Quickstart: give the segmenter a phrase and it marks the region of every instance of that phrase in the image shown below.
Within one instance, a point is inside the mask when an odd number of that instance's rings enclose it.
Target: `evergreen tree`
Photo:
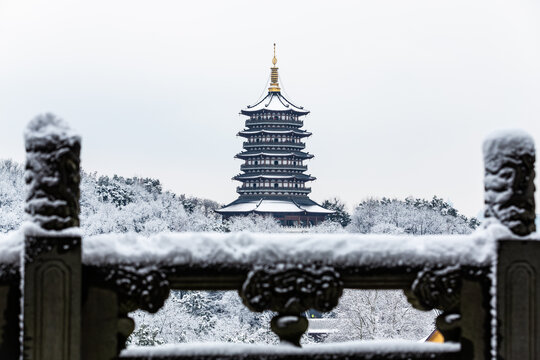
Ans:
[[[322,203],[322,207],[326,208],[326,209],[335,211],[335,213],[328,215],[328,220],[340,223],[344,227],[350,224],[351,220],[351,216],[345,209],[345,205],[342,201],[337,198],[326,200]]]

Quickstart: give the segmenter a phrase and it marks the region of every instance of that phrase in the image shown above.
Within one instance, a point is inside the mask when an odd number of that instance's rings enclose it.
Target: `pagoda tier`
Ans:
[[[316,178],[309,175],[299,173],[295,174],[294,173],[288,174],[283,173],[280,175],[276,175],[272,174],[268,175],[267,173],[243,173],[245,174],[240,174],[234,177],[233,176],[233,180],[245,181],[252,180],[269,180],[277,178],[287,180],[291,180],[293,179],[303,181],[312,181],[316,179]]]
[[[274,163],[275,165],[282,164],[284,160],[295,161],[300,161],[313,158],[314,156],[311,154],[300,151],[275,150],[270,147],[266,147],[262,144],[260,150],[252,150],[239,153],[234,157],[241,159],[258,159],[262,161],[270,161],[270,163]]]
[[[244,215],[251,213],[269,214],[277,218],[285,225],[291,225],[291,221],[297,225],[314,224],[325,219],[326,215],[333,212],[323,208],[308,198],[311,189],[306,183],[316,178],[303,172],[308,171],[305,162],[315,156],[304,151],[305,147],[303,140],[312,134],[302,129],[304,122],[304,118],[310,111],[294,104],[282,95],[278,83],[277,67],[273,66],[269,91],[263,99],[241,111],[241,114],[247,116],[244,129],[237,134],[247,139],[243,143],[243,151],[234,156],[244,161],[240,168],[241,172],[232,179],[243,183],[236,189],[240,199],[216,211],[226,217]]]
[[[255,136],[255,138],[261,138],[265,137],[269,138],[274,135],[278,135],[285,136],[289,135],[290,137],[295,136],[293,137],[300,138],[307,137],[311,136],[311,133],[303,130],[291,129],[286,130],[278,128],[263,128],[261,129],[252,129],[240,131],[237,135],[248,138]]]
[[[246,109],[241,110],[241,114],[250,116],[256,114],[258,117],[268,115],[274,116],[287,115],[295,117],[302,115],[306,115],[310,112],[301,107],[295,105],[283,96],[280,91],[272,91],[269,89],[268,95],[253,105],[247,106]]]

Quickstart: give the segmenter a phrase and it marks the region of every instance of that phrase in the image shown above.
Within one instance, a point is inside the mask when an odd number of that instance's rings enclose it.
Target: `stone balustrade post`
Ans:
[[[496,337],[497,358],[508,360],[531,360],[540,358],[540,242],[534,239],[536,230],[535,223],[534,176],[535,148],[533,139],[524,132],[507,132],[492,135],[484,143],[485,179],[485,223],[501,223],[512,233],[498,241],[496,272],[496,308],[497,328],[493,333]]]
[[[24,228],[25,233],[24,254],[21,266],[23,286],[23,327],[22,332],[23,346],[22,351],[24,359],[41,360],[80,360],[81,308],[81,239],[78,230],[80,168],[79,170],[80,137],[74,135],[63,121],[50,114],[46,114],[38,117],[31,121],[25,133],[25,142],[27,154],[25,180],[28,186],[25,210],[30,221]]]

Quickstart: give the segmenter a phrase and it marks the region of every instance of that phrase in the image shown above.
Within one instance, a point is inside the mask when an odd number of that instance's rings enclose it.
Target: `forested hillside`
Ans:
[[[164,191],[158,179],[133,177],[127,178],[115,175],[112,177],[83,172],[81,183],[81,227],[85,235],[115,232],[134,232],[146,234],[164,231],[249,231],[272,232],[282,231],[279,224],[271,218],[256,216],[234,219],[223,224],[220,216],[213,211],[220,205],[212,200],[175,194],[169,191]],[[420,235],[427,234],[461,234],[470,232],[478,226],[478,221],[474,218],[470,219],[462,215],[448,203],[439,198],[435,197],[431,200],[408,198],[404,200],[392,199],[368,199],[360,203],[351,214],[347,212],[343,203],[337,199],[325,200],[322,205],[336,211],[327,222],[308,231],[325,232],[347,231],[363,233],[383,233]],[[0,232],[6,232],[17,229],[24,219],[24,198],[25,190],[23,166],[9,160],[0,160]]]
[[[164,231],[224,231],[220,216],[212,211],[220,205],[210,200],[178,195],[168,191],[163,191],[160,181],[155,179],[134,177],[128,178],[117,176],[99,176],[95,173],[82,172],[80,201],[81,211],[81,227],[85,235],[89,235],[113,232],[127,232],[150,233]],[[24,198],[25,190],[23,166],[8,160],[0,161],[0,231],[5,232],[19,228],[24,218]]]

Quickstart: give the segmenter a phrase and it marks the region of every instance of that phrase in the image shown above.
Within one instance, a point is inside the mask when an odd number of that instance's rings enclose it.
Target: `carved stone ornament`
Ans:
[[[535,231],[535,205],[534,194],[535,188],[534,184],[535,172],[534,168],[535,156],[535,149],[534,142],[528,134],[518,131],[506,133],[494,134],[485,141],[483,146],[485,169],[485,218],[498,221],[510,229],[515,235],[525,236]]]
[[[253,311],[261,312],[267,310],[278,312],[278,315],[273,318],[271,324],[271,329],[279,336],[281,341],[300,346],[300,338],[307,329],[308,323],[307,319],[300,314],[310,309],[314,309],[323,312],[329,311],[336,306],[343,291],[343,286],[339,273],[329,266],[304,266],[300,264],[278,264],[270,266],[258,266],[250,272],[240,291],[240,295],[245,305]]]
[[[242,287],[241,294],[244,304],[254,311],[261,312],[267,310],[278,312],[282,314],[299,314],[309,309],[313,309],[323,312],[329,311],[336,306],[343,290],[343,286],[339,274],[333,268],[326,266],[312,266],[306,267],[301,265],[287,264],[280,264],[276,266],[266,266],[258,267],[250,272]]]
[[[169,295],[169,282],[165,273],[155,266],[141,267],[122,265],[111,267],[92,267],[87,269],[90,273],[91,282],[95,285],[103,285],[114,290],[120,296],[121,302],[127,312],[141,309],[153,313],[157,312],[163,305]]]
[[[459,305],[459,290],[461,286],[461,277],[459,267],[454,266],[435,270],[427,268],[419,272],[414,282],[408,295],[413,295],[409,299],[412,305],[419,310],[430,310],[435,309],[444,310],[454,308]]]
[[[419,272],[410,289],[405,291],[408,301],[417,309],[426,311],[436,309],[443,311],[436,319],[436,325],[443,335],[446,340],[453,341],[457,341],[460,335],[459,320],[462,318],[459,312],[460,302],[460,296],[462,272],[459,266],[452,266],[440,269],[434,269],[426,268]]]
[[[81,140],[79,136],[73,134],[65,122],[51,114],[46,114],[37,117],[30,122],[25,133],[25,141],[27,154],[25,178],[28,188],[25,210],[33,221],[46,230],[59,230],[79,226],[79,208],[80,158]]]

